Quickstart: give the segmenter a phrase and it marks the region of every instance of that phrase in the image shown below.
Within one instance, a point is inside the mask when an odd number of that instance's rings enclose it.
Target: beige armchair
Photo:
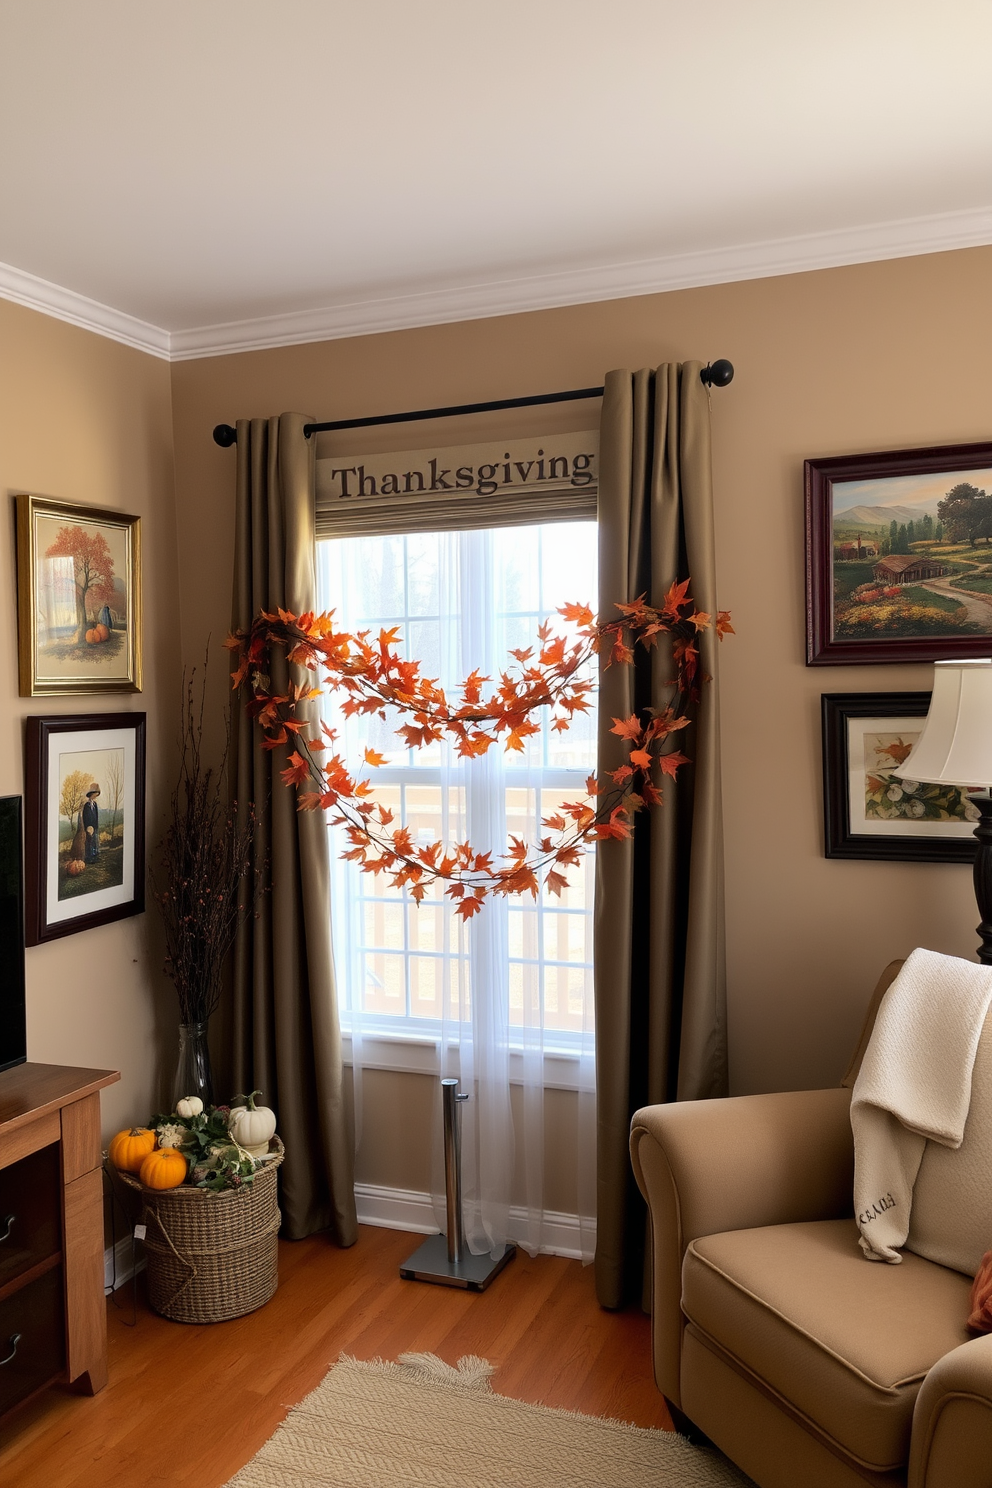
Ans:
[[[900,963],[892,963],[879,983],[852,1067],[838,1089],[689,1102],[641,1109],[633,1118],[630,1144],[634,1171],[651,1215],[653,1263],[652,1329],[655,1377],[680,1427],[693,1426],[765,1488],[992,1488],[992,1335],[977,1338],[966,1330],[971,1279],[907,1252],[898,1267],[865,1262],[853,1216],[853,1147],[849,1116],[850,1093],[879,1001]]]

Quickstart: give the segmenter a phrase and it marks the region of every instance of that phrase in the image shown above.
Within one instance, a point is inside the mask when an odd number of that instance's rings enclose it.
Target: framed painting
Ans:
[[[141,627],[140,518],[113,511],[68,504],[28,494],[17,496],[17,548],[19,689],[21,696],[54,696],[141,691]]]
[[[821,698],[825,857],[932,862],[973,862],[977,843],[972,833],[980,815],[966,788],[899,778],[892,772],[905,761],[922,731],[931,696],[928,692],[822,694]]]
[[[924,661],[992,655],[992,442],[809,460],[805,461],[807,626],[807,665]]]
[[[26,718],[25,865],[26,943],[31,946],[143,912],[144,908],[145,822],[145,713],[120,713]]]

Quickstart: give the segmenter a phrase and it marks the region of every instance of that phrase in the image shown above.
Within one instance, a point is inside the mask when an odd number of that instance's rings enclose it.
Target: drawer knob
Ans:
[[[0,1367],[10,1363],[15,1357],[18,1345],[21,1340],[21,1336],[18,1332],[9,1337],[10,1351],[5,1358],[0,1359]]]
[[[0,1236],[0,1244],[10,1238],[12,1227],[17,1217],[13,1214],[8,1214],[3,1221],[4,1227],[4,1232]]]

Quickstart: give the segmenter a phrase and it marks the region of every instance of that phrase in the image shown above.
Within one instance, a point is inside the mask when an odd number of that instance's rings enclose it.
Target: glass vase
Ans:
[[[198,1096],[206,1106],[213,1103],[212,1073],[207,1038],[207,1021],[179,1025],[179,1052],[172,1094],[174,1111],[179,1100],[187,1096]]]

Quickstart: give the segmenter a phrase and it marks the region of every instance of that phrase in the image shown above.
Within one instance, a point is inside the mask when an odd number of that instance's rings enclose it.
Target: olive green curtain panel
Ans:
[[[631,1115],[644,1104],[726,1095],[727,1070],[722,830],[716,637],[711,629],[700,634],[702,669],[710,675],[692,727],[674,740],[693,762],[664,784],[664,805],[638,815],[632,839],[599,843],[597,857],[595,952],[598,1142],[596,1283],[600,1304],[616,1308],[642,1293],[646,1215],[631,1172],[628,1142]],[[700,362],[607,375],[602,410],[599,495],[600,615],[615,618],[615,605],[643,595],[659,606],[671,582],[689,577],[696,607],[715,616],[716,606],[708,391],[699,380]],[[666,703],[671,653],[639,651],[635,665],[600,667],[599,761],[601,772],[617,769],[626,759],[622,741],[611,732],[614,719]]]
[[[262,751],[254,725],[239,708],[234,721],[232,773],[240,810],[254,801],[260,826],[255,851],[264,868],[266,890],[242,925],[235,949],[233,997],[233,1070],[236,1089],[260,1088],[275,1111],[287,1154],[280,1174],[283,1233],[292,1239],[329,1228],[340,1245],[351,1245],[357,1239],[351,1130],[344,1100],[341,1045],[331,947],[328,843],[322,813],[297,812],[295,794],[278,778],[285,750]],[[298,614],[316,607],[313,443],[303,436],[304,415],[284,414],[279,418],[239,421],[233,627],[246,629],[259,609],[281,606]]]

